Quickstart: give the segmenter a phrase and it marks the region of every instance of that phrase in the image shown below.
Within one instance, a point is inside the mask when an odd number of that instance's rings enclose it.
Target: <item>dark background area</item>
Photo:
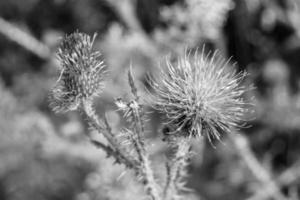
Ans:
[[[125,168],[113,164],[113,160],[105,157],[104,153],[90,144],[85,136],[88,130],[85,122],[77,112],[56,115],[49,109],[47,97],[59,74],[59,64],[55,57],[55,51],[62,37],[77,30],[93,35],[94,31],[98,33],[94,48],[101,51],[109,70],[105,91],[97,101],[97,112],[101,113],[106,112],[112,126],[117,130],[124,124],[112,100],[117,97],[128,97],[129,89],[125,75],[131,62],[137,83],[143,96],[147,95],[144,90],[147,74],[155,72],[166,55],[179,55],[186,49],[202,48],[204,44],[207,51],[219,49],[223,56],[231,59],[239,70],[247,70],[250,74],[244,84],[254,83],[256,89],[248,93],[249,98],[253,95],[254,113],[249,115],[249,128],[241,130],[238,146],[225,134],[222,143],[216,141],[214,149],[205,138],[195,139],[193,146],[195,154],[189,169],[188,187],[194,191],[187,193],[189,199],[213,200],[266,199],[280,199],[278,192],[293,200],[299,200],[300,170],[300,18],[300,2],[296,0],[139,0],[132,1],[127,0],[0,0],[0,200],[61,200],[144,199],[143,191],[130,172],[123,174]],[[165,147],[161,141],[159,113],[151,112],[147,138],[158,177],[162,172],[159,168],[163,163]],[[259,165],[258,169],[253,167],[247,158]]]

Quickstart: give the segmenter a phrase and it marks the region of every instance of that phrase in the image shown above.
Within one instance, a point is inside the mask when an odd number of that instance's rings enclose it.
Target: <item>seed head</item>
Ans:
[[[95,33],[92,38],[88,35],[83,33],[75,32],[65,37],[62,41],[57,52],[57,57],[62,67],[60,76],[55,87],[54,87],[50,96],[51,101],[50,105],[55,112],[64,112],[77,109],[83,100],[90,100],[101,93],[103,86],[103,80],[106,73],[104,62],[101,58],[101,53],[97,51],[93,51],[92,48],[96,35]]]
[[[204,135],[208,137],[209,141],[220,138],[222,132],[230,132],[232,128],[236,128],[241,127],[244,123],[243,117],[247,109],[247,104],[242,97],[243,93],[247,90],[244,86],[241,86],[241,82],[246,75],[245,72],[238,73],[233,69],[229,67],[229,62],[224,59],[216,52],[212,55],[205,56],[203,52],[199,55],[197,50],[194,55],[186,54],[178,59],[176,64],[172,64],[169,58],[166,59],[166,68],[162,69],[158,78],[151,80],[150,84],[153,90],[151,95],[153,99],[154,108],[162,113],[166,116],[166,125],[163,131],[168,134],[175,134],[181,136],[191,136]]]

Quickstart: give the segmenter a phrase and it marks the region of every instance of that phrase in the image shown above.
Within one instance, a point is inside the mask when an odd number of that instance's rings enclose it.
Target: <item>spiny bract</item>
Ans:
[[[210,141],[220,138],[222,132],[230,132],[232,128],[240,127],[244,122],[243,117],[247,109],[248,105],[241,96],[249,89],[241,86],[241,82],[246,75],[245,72],[238,73],[229,66],[229,62],[224,59],[216,52],[212,55],[204,55],[203,51],[199,54],[197,50],[194,55],[186,54],[178,59],[176,64],[172,64],[169,58],[166,59],[166,68],[162,69],[157,78],[150,80],[150,84],[153,90],[152,95],[154,108],[162,113],[166,116],[166,125],[168,134],[175,134],[181,136],[189,136],[206,135]]]
[[[83,33],[75,32],[65,37],[62,41],[57,52],[57,57],[62,67],[61,73],[60,77],[52,91],[50,98],[51,103],[50,105],[55,112],[65,112],[77,109],[83,100],[89,100],[101,93],[103,86],[103,80],[106,73],[104,62],[101,58],[101,53],[97,51],[93,51],[92,48],[96,35],[95,33],[92,38],[88,35]]]

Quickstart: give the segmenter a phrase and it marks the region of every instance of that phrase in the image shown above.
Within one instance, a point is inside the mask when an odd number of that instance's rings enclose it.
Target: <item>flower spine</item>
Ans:
[[[106,72],[104,63],[101,58],[101,53],[97,51],[93,51],[92,48],[96,35],[95,33],[92,38],[88,35],[83,33],[75,32],[65,37],[62,41],[57,52],[57,57],[62,67],[60,77],[52,91],[51,96],[51,103],[50,105],[55,112],[65,112],[78,109],[82,102],[92,100],[93,98],[101,93],[103,86],[103,80]]]
[[[243,72],[239,73],[229,67],[229,61],[226,61],[215,52],[214,54],[205,56],[203,52],[199,55],[197,50],[194,55],[186,54],[182,57],[178,58],[177,63],[173,64],[168,57],[166,60],[166,68],[162,69],[158,78],[151,80],[152,93],[154,108],[162,113],[166,115],[166,126],[169,129],[168,134],[176,134],[182,136],[193,136],[204,135],[208,137],[209,141],[220,138],[222,132],[230,132],[232,128],[237,128],[243,125],[243,117],[247,109],[247,104],[241,96],[248,90],[240,84],[243,79],[247,74]]]

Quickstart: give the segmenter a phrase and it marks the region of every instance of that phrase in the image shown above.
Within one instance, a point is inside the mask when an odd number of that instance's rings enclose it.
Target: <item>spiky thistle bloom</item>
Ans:
[[[149,82],[153,90],[152,93],[154,108],[166,115],[166,124],[168,128],[168,134],[177,134],[180,136],[189,136],[206,135],[211,142],[214,139],[220,139],[221,132],[230,132],[232,128],[240,127],[244,122],[243,117],[247,109],[247,104],[242,97],[243,93],[247,90],[245,87],[241,86],[241,82],[246,75],[245,72],[238,73],[233,69],[229,67],[229,62],[224,59],[216,52],[212,55],[205,56],[203,52],[199,56],[198,51],[193,55],[186,54],[178,59],[176,64],[172,64],[169,58],[166,59],[166,68],[162,69],[159,76]]]
[[[55,112],[64,112],[77,109],[82,102],[83,101],[90,100],[101,93],[103,86],[103,81],[106,70],[103,60],[101,58],[101,53],[98,51],[93,51],[92,48],[96,35],[95,33],[92,38],[88,35],[83,33],[75,32],[63,38],[57,52],[57,57],[62,67],[60,76],[55,87],[53,89],[50,98],[51,103],[50,105]]]

